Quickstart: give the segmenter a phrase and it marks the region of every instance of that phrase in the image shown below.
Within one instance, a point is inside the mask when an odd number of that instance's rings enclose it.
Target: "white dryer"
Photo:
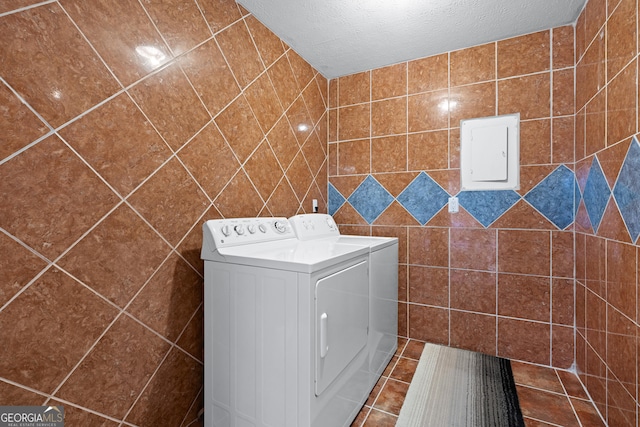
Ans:
[[[322,243],[298,241],[287,218],[243,218],[206,221],[204,225],[201,257],[205,260],[205,427],[237,426],[320,427],[349,426],[366,400],[370,390],[369,331],[369,251],[367,247],[327,241]]]
[[[325,241],[366,246],[369,250],[370,255],[369,266],[370,290],[369,329],[368,347],[370,363],[371,381],[371,388],[375,385],[397,349],[398,313],[398,239],[394,237],[360,236],[356,235],[342,235],[331,215],[315,213],[292,216],[289,220],[298,238],[303,241]]]

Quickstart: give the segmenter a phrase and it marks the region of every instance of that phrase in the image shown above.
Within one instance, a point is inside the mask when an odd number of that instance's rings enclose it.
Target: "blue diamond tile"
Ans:
[[[330,183],[328,185],[328,212],[331,216],[340,209],[346,200],[338,190]]]
[[[475,218],[484,226],[487,227],[514,205],[521,198],[516,192],[511,190],[502,190],[500,191],[464,191],[458,194],[459,203]]]
[[[423,225],[427,223],[430,219],[448,203],[449,194],[438,184],[424,172],[421,172],[403,191],[397,198],[398,202],[415,218]]]
[[[605,177],[600,166],[598,159],[594,157],[585,186],[583,197],[586,209],[589,216],[592,227],[597,232],[599,226],[611,193]]]
[[[394,199],[384,187],[376,180],[372,176],[368,176],[352,194],[348,199],[349,202],[356,210],[369,224],[373,223],[378,216],[392,203]]]
[[[577,214],[579,207],[580,201],[582,200],[582,196],[577,179],[574,182],[574,219]]]
[[[640,234],[640,146],[634,137],[622,166],[621,170],[614,188],[613,194],[631,237],[634,243]]]
[[[557,168],[530,191],[526,194],[524,198],[528,202],[555,225],[560,229],[564,229],[573,222],[574,214],[574,210],[575,174],[564,165]]]

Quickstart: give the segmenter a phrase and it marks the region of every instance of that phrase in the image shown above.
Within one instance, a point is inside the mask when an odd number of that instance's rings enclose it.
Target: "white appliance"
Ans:
[[[205,427],[235,426],[314,427],[349,426],[370,393],[369,326],[369,247],[329,241],[298,241],[287,218],[239,218],[207,221],[203,227],[203,244],[201,256],[205,261]]]
[[[338,243],[363,245],[369,248],[370,258],[369,262],[370,294],[369,325],[369,338],[368,342],[372,388],[378,380],[397,349],[398,313],[398,239],[394,237],[360,236],[356,235],[341,235],[336,224],[330,215],[317,213],[297,215],[288,219],[297,237],[303,241],[317,241],[321,240]]]

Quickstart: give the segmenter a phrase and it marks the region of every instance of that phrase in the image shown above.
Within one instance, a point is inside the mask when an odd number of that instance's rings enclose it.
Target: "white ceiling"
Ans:
[[[587,0],[238,0],[238,2],[294,49],[299,54],[327,78],[334,78],[397,63],[564,25],[574,23]]]

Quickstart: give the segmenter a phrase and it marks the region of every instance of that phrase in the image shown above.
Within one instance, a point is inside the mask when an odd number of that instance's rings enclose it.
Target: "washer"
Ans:
[[[330,215],[317,213],[296,215],[289,220],[298,238],[303,241],[329,241],[340,243],[362,245],[368,247],[370,255],[369,269],[370,287],[369,352],[371,379],[371,388],[375,385],[397,349],[398,313],[398,238],[385,237],[346,235],[341,235],[336,224]]]
[[[330,241],[299,241],[287,218],[240,218],[207,221],[203,227],[203,245],[201,255],[205,262],[205,425],[209,427],[238,426],[318,427],[349,426],[370,393],[369,326],[369,247]]]

